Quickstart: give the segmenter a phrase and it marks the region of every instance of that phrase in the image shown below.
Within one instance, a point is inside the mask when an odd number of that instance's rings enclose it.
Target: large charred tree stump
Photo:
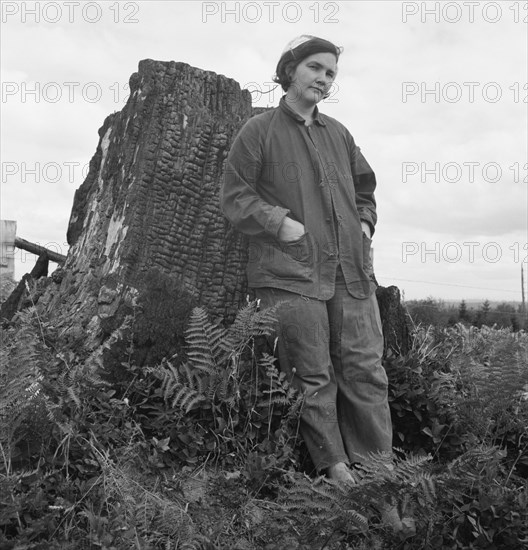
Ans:
[[[181,63],[144,60],[130,79],[130,96],[124,109],[107,117],[99,133],[100,139],[85,181],[76,192],[67,234],[70,247],[59,284],[51,284],[39,300],[39,307],[54,319],[63,340],[74,349],[90,351],[105,342],[113,332],[121,328],[126,317],[133,320],[121,344],[107,350],[105,359],[110,370],[121,362],[120,353],[133,340],[135,353],[133,360],[140,364],[152,364],[178,350],[182,342],[183,328],[191,308],[196,305],[204,305],[213,319],[231,321],[246,297],[242,237],[231,230],[219,209],[218,198],[224,160],[235,134],[252,113],[250,93],[231,79]]]
[[[230,323],[246,298],[244,238],[230,227],[220,211],[218,198],[225,158],[238,129],[253,114],[250,94],[231,79],[181,63],[144,60],[130,79],[130,96],[124,109],[107,117],[99,133],[100,139],[86,179],[76,192],[67,234],[70,247],[65,263],[49,280],[48,288],[38,297],[38,308],[53,321],[63,342],[74,351],[90,353],[106,342],[104,362],[110,376],[120,376],[120,365],[131,342],[134,350],[132,360],[140,365],[153,364],[181,350],[184,327],[192,306],[203,305],[214,320]],[[109,338],[119,333],[122,339]]]

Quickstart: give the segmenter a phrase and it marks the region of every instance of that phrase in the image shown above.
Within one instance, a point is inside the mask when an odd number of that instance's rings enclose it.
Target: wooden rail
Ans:
[[[18,237],[15,237],[15,247],[28,251],[39,256],[43,253],[46,253],[48,259],[59,264],[65,263],[66,256],[53,251],[41,246]]]

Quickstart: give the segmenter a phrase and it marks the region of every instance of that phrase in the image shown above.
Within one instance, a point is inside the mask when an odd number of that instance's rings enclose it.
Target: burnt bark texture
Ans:
[[[104,362],[110,377],[120,376],[120,364],[133,348],[131,360],[141,366],[154,364],[181,351],[183,342],[183,332],[191,309],[197,305],[205,306],[213,320],[229,324],[246,299],[245,258],[245,238],[232,229],[220,211],[218,198],[223,172],[223,164],[236,133],[253,113],[250,94],[231,79],[181,63],[143,60],[130,79],[130,95],[123,110],[107,117],[99,131],[99,142],[86,178],[75,194],[67,235],[70,246],[65,262],[31,298],[55,325],[63,342],[73,350],[90,353],[105,343]]]

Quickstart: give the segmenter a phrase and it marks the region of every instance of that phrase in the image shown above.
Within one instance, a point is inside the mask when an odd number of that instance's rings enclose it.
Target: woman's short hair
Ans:
[[[290,86],[292,81],[288,73],[293,71],[303,59],[317,53],[331,53],[335,55],[337,61],[344,48],[335,46],[333,43],[324,39],[309,35],[301,35],[290,42],[286,47],[282,53],[276,68],[276,73],[272,80],[280,85],[285,92]]]

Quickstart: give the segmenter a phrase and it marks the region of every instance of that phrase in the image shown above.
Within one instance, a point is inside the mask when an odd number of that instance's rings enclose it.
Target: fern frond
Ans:
[[[200,307],[197,307],[192,310],[188,325],[185,331],[185,339],[187,346],[187,355],[194,368],[201,370],[209,374],[213,374],[217,368],[224,354],[224,348],[223,344],[226,334],[226,330],[219,326],[211,323],[208,318],[206,310]]]
[[[185,410],[185,412],[189,412],[194,405],[205,399],[203,395],[201,395],[196,391],[191,389],[187,389],[187,390],[182,396],[181,400],[177,404],[180,408]]]
[[[263,353],[258,362],[259,367],[265,371],[267,377],[274,378],[279,378],[279,372],[276,365],[276,358],[268,353]]]
[[[278,321],[277,316],[277,312],[284,302],[279,302],[271,307],[259,310],[257,306],[257,301],[253,301],[240,309],[233,323],[229,328],[222,344],[223,349],[227,351],[239,350],[243,348],[253,339],[260,336],[268,336],[274,333]]]
[[[321,477],[316,479],[312,482],[309,478],[296,476],[294,484],[281,492],[279,501],[289,516],[304,532],[304,537],[308,538],[325,531],[331,532],[337,529],[364,531],[367,527],[368,521],[357,502],[352,498],[347,498],[347,489],[336,482],[330,482]]]
[[[168,401],[177,389],[181,386],[181,382],[180,375],[177,368],[170,363],[166,365],[167,370],[163,372],[159,371],[162,381],[161,389],[164,401]]]
[[[172,408],[179,408],[188,412],[192,406],[205,398],[203,394],[203,379],[186,363],[181,367],[184,372],[185,376],[183,377],[176,367],[171,364],[166,366],[166,370],[162,370],[158,371],[162,379],[162,385],[163,397],[166,402],[170,402]]]

